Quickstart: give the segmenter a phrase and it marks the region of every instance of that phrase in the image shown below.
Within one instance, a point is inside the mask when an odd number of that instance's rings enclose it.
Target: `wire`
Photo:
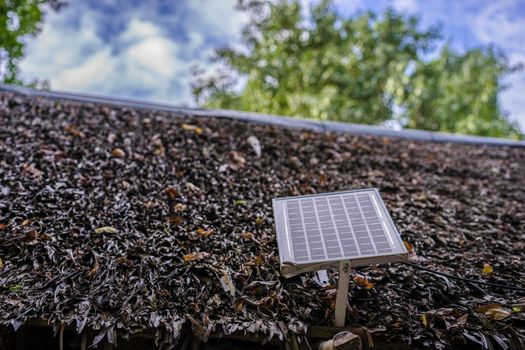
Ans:
[[[439,275],[453,279],[471,283],[483,285],[500,288],[519,291],[525,292],[525,288],[507,285],[476,280],[466,278],[452,275],[434,270],[415,264],[408,262],[404,262],[404,264],[408,265],[417,269],[421,270],[438,275]]]

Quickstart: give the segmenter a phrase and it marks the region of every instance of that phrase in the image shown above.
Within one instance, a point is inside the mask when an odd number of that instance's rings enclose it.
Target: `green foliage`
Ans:
[[[501,110],[498,101],[498,93],[502,90],[501,77],[506,74],[515,71],[519,67],[509,67],[505,57],[497,53],[491,48],[470,50],[463,54],[457,54],[446,45],[439,53],[437,58],[428,62],[418,62],[414,73],[410,78],[410,84],[399,99],[406,112],[407,126],[412,128],[488,136],[520,138],[520,134],[517,126],[509,122]]]
[[[309,16],[305,18],[299,1],[281,0],[276,2],[254,1],[241,3],[240,7],[251,14],[251,20],[243,32],[243,40],[247,50],[237,50],[227,47],[216,50],[216,58],[224,68],[212,75],[198,74],[192,85],[197,103],[206,107],[234,109],[284,115],[372,124],[395,120],[407,127],[482,135],[519,137],[519,130],[507,120],[498,103],[498,93],[502,90],[501,78],[516,68],[509,66],[504,56],[491,49],[474,49],[460,54],[445,46],[434,59],[428,58],[435,48],[439,34],[438,29],[420,30],[417,17],[401,15],[390,9],[380,16],[367,11],[348,18],[342,17],[333,7],[330,1],[324,1],[310,8]]]
[[[24,39],[30,35],[36,35],[40,30],[44,15],[44,7],[47,5],[52,8],[57,9],[62,5],[58,0],[0,0],[0,80],[7,83],[16,84],[23,84],[18,75],[18,63],[24,54]]]

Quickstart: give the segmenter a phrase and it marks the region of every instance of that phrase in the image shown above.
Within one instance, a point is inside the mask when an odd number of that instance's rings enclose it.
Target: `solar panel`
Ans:
[[[349,260],[352,266],[365,265],[376,263],[392,262],[404,260],[408,254],[404,245],[383,202],[377,189],[359,190],[280,198],[275,198],[273,202],[274,216],[282,271],[285,276],[290,276],[301,272],[314,270],[321,267],[336,266],[339,261]]]

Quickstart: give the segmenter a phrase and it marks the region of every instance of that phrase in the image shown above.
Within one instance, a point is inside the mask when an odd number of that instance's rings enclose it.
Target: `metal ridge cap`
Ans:
[[[159,110],[201,117],[213,117],[233,119],[266,124],[277,125],[290,128],[302,128],[320,132],[326,131],[409,139],[422,141],[459,143],[525,147],[525,141],[501,138],[454,134],[414,129],[393,130],[374,125],[358,124],[334,121],[323,121],[243,111],[222,109],[206,109],[191,107],[181,107],[170,104],[133,98],[126,98],[85,93],[39,90],[21,86],[0,83],[0,91],[12,92],[32,96],[36,96],[90,103],[100,103],[117,106],[135,108]]]

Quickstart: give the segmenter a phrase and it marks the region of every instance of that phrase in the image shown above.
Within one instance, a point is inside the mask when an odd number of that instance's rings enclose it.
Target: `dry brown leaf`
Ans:
[[[69,125],[64,128],[70,135],[80,138],[85,138],[85,133],[81,131],[73,125]]]
[[[96,262],[91,270],[86,273],[86,277],[90,278],[94,276],[97,272],[99,270],[99,266],[98,262]]]
[[[183,258],[184,261],[187,262],[204,259],[210,256],[210,254],[205,252],[201,252],[197,253],[192,253],[184,255]]]
[[[250,240],[254,238],[254,236],[252,232],[244,232],[240,235],[245,239]]]
[[[3,262],[2,258],[0,258],[0,269],[3,269],[4,265],[4,260]]]
[[[5,229],[9,226],[8,225],[0,223],[0,231]]]
[[[464,314],[456,320],[456,323],[457,325],[462,327],[466,325],[467,323],[468,318],[468,314]]]
[[[373,171],[369,171],[368,174],[369,177],[384,177],[385,175],[382,171],[378,170],[371,170]]]
[[[167,221],[172,224],[177,225],[181,224],[183,220],[181,216],[175,215],[170,215],[169,217],[168,215]]]
[[[178,196],[178,192],[175,188],[171,187],[164,189],[164,192],[172,199],[176,198]]]
[[[236,290],[228,270],[224,270],[222,271],[222,275],[220,278],[220,282],[225,292],[227,292],[233,297],[235,296],[235,292]]]
[[[112,150],[111,154],[113,157],[122,158],[126,156],[126,154],[123,150],[119,148],[116,148]]]
[[[187,206],[186,205],[181,203],[178,203],[174,205],[174,208],[175,212],[180,213],[186,210]]]
[[[197,186],[190,182],[187,182],[186,185],[186,187],[189,191],[194,192],[201,192],[202,190]]]
[[[124,256],[121,256],[117,258],[116,261],[119,265],[125,265],[129,267],[133,267],[134,266],[134,262],[133,261],[128,259]]]
[[[98,234],[107,233],[114,234],[118,232],[118,230],[117,229],[110,226],[103,226],[105,227],[100,227],[96,229],[95,228],[95,233]]]
[[[24,163],[21,167],[23,172],[28,174],[33,178],[37,179],[41,179],[44,173],[44,172],[35,167],[35,165],[34,164],[30,164]]]
[[[246,160],[242,154],[236,151],[232,151],[231,153],[230,151],[230,156],[232,160],[236,163],[240,165],[244,165],[246,162]]]
[[[201,135],[203,131],[202,128],[199,127],[194,125],[188,124],[182,124],[182,129],[188,131],[194,131],[196,134]]]
[[[165,156],[165,147],[164,149],[163,145],[159,145],[153,152],[155,156]]]
[[[264,256],[260,255],[259,255],[255,257],[254,261],[256,265],[261,265],[265,263],[265,259]]]
[[[207,230],[201,227],[199,227],[198,229],[197,227],[196,233],[201,236],[206,237],[207,237],[213,234],[213,230],[211,229],[207,229]]]
[[[409,253],[413,253],[414,251],[414,246],[410,243],[404,240],[403,242],[408,252]]]
[[[495,320],[502,320],[508,317],[512,314],[512,310],[503,306],[499,304],[486,304],[488,305],[484,305],[477,308],[476,311],[485,315]]]
[[[24,240],[27,241],[31,241],[37,239],[39,237],[39,233],[35,230],[31,230],[27,232],[26,232],[24,236]]]
[[[239,298],[234,301],[234,307],[237,312],[241,312],[244,307],[244,304],[243,300]]]
[[[374,284],[368,281],[368,279],[364,277],[359,276],[355,276],[353,279],[356,284],[366,289],[370,289],[374,288]]]

